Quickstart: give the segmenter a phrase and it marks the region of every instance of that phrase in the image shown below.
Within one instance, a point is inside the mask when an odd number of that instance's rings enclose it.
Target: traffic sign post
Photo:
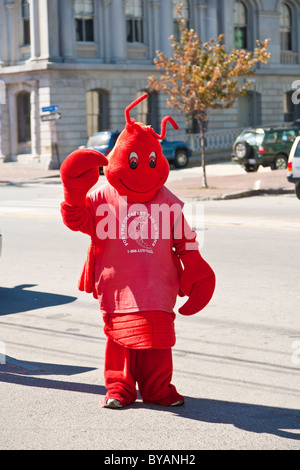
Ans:
[[[56,155],[59,169],[61,166],[58,147],[58,141],[56,127],[56,121],[60,120],[62,117],[61,113],[57,111],[59,111],[59,107],[58,105],[54,105],[52,106],[44,107],[42,108],[42,112],[48,114],[42,114],[41,117],[41,121],[44,122],[49,122],[50,126],[51,136],[51,142],[52,152],[54,148]]]
[[[54,120],[50,121],[51,138],[52,148],[54,148],[56,155],[57,160],[59,168],[60,168],[61,164],[60,161],[58,145],[58,141],[56,127],[56,123]]]

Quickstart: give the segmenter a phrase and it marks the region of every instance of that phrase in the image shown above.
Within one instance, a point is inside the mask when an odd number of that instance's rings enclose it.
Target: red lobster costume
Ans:
[[[211,268],[200,255],[195,233],[189,227],[182,213],[183,203],[164,186],[169,173],[169,164],[163,154],[159,140],[165,138],[167,121],[177,130],[177,125],[171,117],[164,117],[160,136],[151,127],[134,121],[130,116],[130,110],[147,97],[146,93],[125,109],[126,126],[107,158],[99,152],[90,149],[78,150],[70,154],[62,164],[61,171],[65,200],[61,206],[63,221],[70,229],[88,234],[91,238],[91,244],[79,284],[79,289],[93,294],[99,301],[104,320],[104,329],[107,339],[104,376],[107,392],[103,406],[112,408],[121,407],[134,402],[137,397],[136,382],[143,402],[171,406],[184,404],[184,398],[171,383],[173,366],[171,348],[175,345],[174,311],[177,295],[190,297],[178,311],[184,315],[192,315],[203,309],[211,299],[215,286],[215,275]],[[99,178],[99,166],[103,166],[108,183],[88,194]]]

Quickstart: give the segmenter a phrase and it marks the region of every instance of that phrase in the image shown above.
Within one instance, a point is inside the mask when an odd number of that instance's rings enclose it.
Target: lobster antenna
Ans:
[[[142,95],[125,108],[125,116],[127,125],[131,125],[134,124],[135,120],[134,119],[130,117],[130,111],[142,101],[148,98],[148,93],[145,93]],[[151,130],[152,134],[158,139],[164,139],[164,138],[166,134],[166,126],[168,121],[172,124],[173,128],[177,130],[179,128],[177,124],[172,117],[168,116],[167,116],[165,117],[164,117],[161,123],[161,135],[157,134],[151,127]]]
[[[166,134],[166,128],[167,122],[170,122],[175,130],[178,130],[179,128],[177,124],[172,117],[168,116],[165,116],[162,121],[161,124],[161,135],[158,135],[151,127],[151,131],[152,133],[156,138],[161,140],[164,139],[164,138]]]
[[[146,99],[148,96],[147,92],[138,98],[129,105],[126,107],[125,112],[126,123],[129,124],[129,125],[134,123],[135,121],[134,119],[130,117],[130,111],[142,101]]]

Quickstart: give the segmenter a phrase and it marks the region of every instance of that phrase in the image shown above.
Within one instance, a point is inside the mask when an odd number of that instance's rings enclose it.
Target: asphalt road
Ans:
[[[105,340],[96,300],[76,288],[89,241],[83,234],[70,232],[61,222],[59,211],[62,189],[58,179],[22,185],[0,185],[0,226],[3,236],[3,248],[0,263],[0,367],[0,449],[103,449],[107,451],[120,450],[151,449],[190,451],[208,449],[300,449],[300,327],[299,322],[300,202],[294,195],[257,197],[223,201],[210,201],[198,206],[187,204],[186,215],[199,232],[202,253],[217,274],[217,288],[212,301],[203,312],[188,318],[178,315],[176,319],[177,341],[174,351],[174,383],[186,399],[186,406],[174,409],[145,405],[139,400],[127,409],[115,411],[101,408],[98,403],[104,398],[103,367]]]

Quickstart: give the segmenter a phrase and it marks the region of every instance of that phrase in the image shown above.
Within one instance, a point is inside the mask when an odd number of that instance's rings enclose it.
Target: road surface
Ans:
[[[202,312],[189,318],[176,315],[177,344],[174,348],[174,382],[179,392],[186,396],[186,406],[174,409],[145,405],[139,400],[127,409],[117,411],[100,408],[99,403],[104,396],[103,367],[105,340],[97,303],[91,296],[77,291],[77,282],[89,243],[87,236],[69,231],[62,223],[58,209],[63,195],[59,180],[47,181],[27,184],[0,186],[0,226],[3,236],[0,283],[0,363],[0,395],[1,449],[90,449],[119,450],[152,449],[189,451],[207,449],[299,449],[300,431],[300,327],[299,323],[300,201],[293,195],[256,197],[224,201],[208,201],[198,207],[187,203],[186,216],[197,229],[203,255],[215,270],[217,278],[216,292],[209,306]]]

